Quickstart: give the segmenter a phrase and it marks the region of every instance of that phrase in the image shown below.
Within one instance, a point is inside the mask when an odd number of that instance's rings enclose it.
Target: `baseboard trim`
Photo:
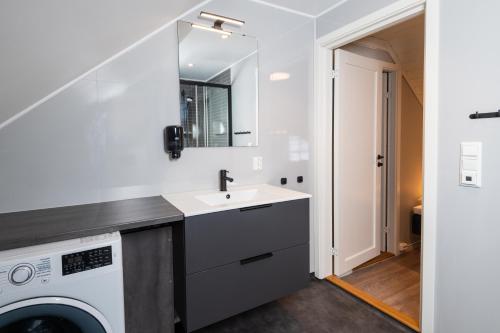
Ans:
[[[357,288],[350,284],[335,276],[331,275],[331,276],[326,277],[326,280],[339,287],[370,305],[405,325],[409,327],[417,332],[420,332],[420,327],[418,321],[417,321],[406,314],[399,311],[391,307],[379,300],[365,292]]]

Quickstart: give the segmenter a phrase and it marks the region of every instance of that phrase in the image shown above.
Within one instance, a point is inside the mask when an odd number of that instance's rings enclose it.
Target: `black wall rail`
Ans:
[[[500,118],[500,110],[499,110],[496,112],[482,113],[476,112],[472,114],[469,115],[469,118],[472,119],[476,119],[495,118]]]

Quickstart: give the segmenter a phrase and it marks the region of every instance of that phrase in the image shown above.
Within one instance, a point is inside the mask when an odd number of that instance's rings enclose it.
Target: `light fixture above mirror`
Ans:
[[[231,32],[220,29],[202,25],[193,23],[193,24],[190,25],[194,28],[199,29],[210,31],[222,34],[227,36],[231,35]]]
[[[209,19],[214,20],[214,26],[223,25],[221,24],[226,23],[238,26],[243,26],[245,23],[245,21],[240,20],[215,14],[202,11],[201,13],[200,11],[200,17]]]
[[[206,19],[212,20],[214,21],[213,26],[209,26],[198,24],[193,23],[190,25],[194,28],[215,32],[221,34],[223,39],[227,38],[233,33],[225,30],[221,27],[224,23],[231,24],[237,26],[242,26],[246,23],[244,21],[236,19],[215,14],[202,11],[199,16]]]

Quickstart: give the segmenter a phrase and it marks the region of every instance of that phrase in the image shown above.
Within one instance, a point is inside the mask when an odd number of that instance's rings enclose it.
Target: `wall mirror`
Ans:
[[[216,31],[202,29],[188,22],[178,21],[180,97],[180,115],[181,125],[184,129],[184,147],[209,147],[258,146],[258,44],[255,38],[235,33],[224,34]]]

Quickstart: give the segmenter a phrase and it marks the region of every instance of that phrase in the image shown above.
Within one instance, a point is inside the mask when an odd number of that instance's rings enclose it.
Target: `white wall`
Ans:
[[[280,177],[289,177],[289,188],[309,191],[312,178],[311,158],[312,98],[312,69],[314,20],[248,1],[215,0],[206,6],[205,10],[243,19],[247,22],[242,31],[258,38],[260,68],[259,147],[247,148],[186,148],[179,161],[169,161],[163,150],[162,133],[164,126],[179,123],[179,104],[176,25],[174,24],[133,50],[101,68],[62,93],[0,130],[0,212],[4,212],[109,200],[169,192],[182,191],[217,187],[217,173],[220,168],[229,169],[237,184],[265,183],[278,184]],[[288,81],[270,82],[269,74],[276,71],[287,71],[292,76]],[[256,172],[252,170],[252,156],[263,156],[264,170]],[[301,174],[306,182],[297,185],[295,178]],[[187,20],[197,20],[197,11],[187,18]]]
[[[257,119],[256,109],[258,111],[258,54],[256,53],[231,67],[231,80],[232,84],[231,88],[232,98],[232,127],[233,132],[232,136],[233,142],[233,146],[247,146],[256,145],[258,136]],[[238,131],[250,131],[250,134],[242,134],[234,135]]]
[[[317,38],[325,35],[341,27],[375,11],[393,3],[398,1],[396,0],[349,0],[339,6],[317,18],[317,30],[316,34]]]
[[[498,14],[500,10],[500,1],[486,0],[474,3],[466,1],[440,0],[440,71],[439,96],[440,100],[439,117],[439,156],[437,258],[436,271],[437,275],[436,296],[436,332],[500,332],[500,318],[498,314],[500,293],[498,284],[500,280],[500,269],[498,265],[500,225],[498,202],[500,195],[500,156],[499,152],[500,132],[500,119],[478,120],[468,120],[468,115],[474,111],[489,112],[500,109],[500,76],[498,32]],[[483,141],[483,186],[479,189],[458,187],[460,146],[461,141]]]
[[[0,0],[0,38],[1,44],[0,79],[0,123],[82,74],[105,59],[129,45],[148,33],[176,17],[203,0],[185,0],[181,1],[169,0],[93,0],[77,1],[55,0],[34,1],[30,0]]]

